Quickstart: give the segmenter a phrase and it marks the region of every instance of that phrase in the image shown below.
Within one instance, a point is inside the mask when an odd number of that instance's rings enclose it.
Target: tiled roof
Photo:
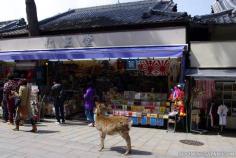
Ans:
[[[132,2],[126,3],[122,3],[110,5],[86,8],[71,10],[67,12],[44,20],[40,22],[40,30],[45,31],[50,31],[84,29],[104,27],[121,26],[131,25],[148,24],[158,23],[175,22],[182,22],[189,18],[186,13],[177,13],[172,11],[176,11],[176,4],[169,0],[162,1],[158,0],[148,0],[144,1]]]
[[[217,13],[205,15],[199,16],[194,16],[192,20],[193,23],[198,24],[236,24],[236,16],[233,11],[232,9],[230,10],[228,10]]]
[[[228,10],[232,9],[236,9],[236,1],[234,0],[216,0],[212,6],[212,9],[213,13],[217,13]]]
[[[178,6],[171,0],[144,0],[146,1],[141,1],[115,4],[100,6],[70,10],[66,12],[46,19],[39,22],[41,32],[59,31],[74,30],[110,27],[119,26],[136,25],[149,24],[185,22],[189,21],[190,17],[185,13],[176,12]],[[2,29],[2,31],[0,27],[0,37],[10,36],[25,35],[28,33],[27,26],[23,18],[22,21],[12,21],[13,26]],[[1,27],[1,22],[0,26]]]
[[[15,35],[27,33],[26,24],[25,20],[23,18],[18,20],[14,20],[8,21],[0,22],[0,37],[11,35]]]

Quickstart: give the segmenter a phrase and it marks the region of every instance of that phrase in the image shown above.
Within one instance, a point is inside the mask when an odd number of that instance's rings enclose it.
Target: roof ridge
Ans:
[[[74,10],[76,9],[71,9],[73,10],[69,10],[63,13],[60,13],[51,17],[44,19],[39,22],[39,25],[41,25],[56,19],[64,16],[68,14],[70,14],[76,11]]]
[[[21,20],[25,18],[21,18],[19,19],[9,20],[5,21],[1,21],[0,24],[1,25],[7,23],[16,22]]]
[[[161,14],[167,14],[172,16],[176,16],[183,15],[183,14],[187,15],[187,12],[178,12],[168,11],[164,11],[157,9],[152,9],[152,11],[155,15],[156,13]]]
[[[113,8],[111,9],[122,7],[127,7],[128,4],[129,8],[131,6],[137,6],[137,3],[142,4],[149,4],[161,2],[161,0],[140,0],[138,1],[130,2],[120,3],[110,4],[97,6],[82,8],[78,8],[74,10],[77,11],[84,11],[94,9],[94,10],[99,9],[109,9]]]
[[[216,13],[209,14],[203,15],[197,15],[192,18],[194,19],[205,19],[215,16],[219,16],[227,14],[232,14],[233,9],[230,9],[228,10]]]

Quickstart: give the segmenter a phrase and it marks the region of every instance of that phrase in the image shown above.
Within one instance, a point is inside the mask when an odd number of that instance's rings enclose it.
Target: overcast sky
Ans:
[[[117,0],[35,0],[37,7],[38,15],[38,19],[41,20],[55,15],[59,13],[62,13],[70,9],[78,8],[82,8],[92,6],[117,3],[119,1]],[[1,0],[0,9],[0,21],[4,21],[22,18],[26,18],[25,7],[25,0]],[[186,11],[190,14],[192,15],[196,15],[209,14],[211,11],[211,4],[212,4],[214,0],[174,0],[178,5],[178,11]],[[123,2],[134,1],[138,1],[136,0],[120,0],[121,4]]]

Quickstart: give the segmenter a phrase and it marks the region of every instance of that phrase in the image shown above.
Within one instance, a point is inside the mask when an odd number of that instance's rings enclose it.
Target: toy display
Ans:
[[[178,86],[175,86],[171,93],[169,97],[169,100],[174,103],[174,107],[173,111],[175,111],[176,116],[177,115],[177,113],[180,118],[181,118],[185,116],[186,116],[184,101],[184,91],[180,88],[179,84]],[[173,115],[174,114],[173,112],[169,114],[169,115]]]

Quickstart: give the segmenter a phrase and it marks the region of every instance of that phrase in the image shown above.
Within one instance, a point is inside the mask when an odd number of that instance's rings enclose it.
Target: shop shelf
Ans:
[[[164,126],[164,119],[158,118],[157,121],[157,126]]]
[[[157,118],[153,117],[150,117],[150,126],[157,126]]]
[[[146,116],[142,117],[141,121],[141,125],[147,125],[148,121],[148,120]]]
[[[132,117],[132,124],[134,125],[138,125],[139,123],[138,119],[139,121],[138,117]]]

